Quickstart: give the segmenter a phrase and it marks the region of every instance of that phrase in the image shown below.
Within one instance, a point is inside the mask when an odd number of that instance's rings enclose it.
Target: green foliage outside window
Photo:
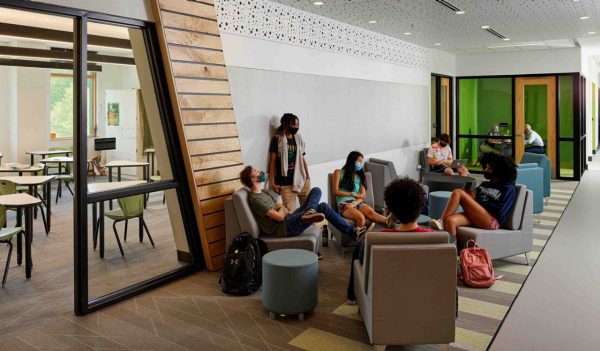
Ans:
[[[73,77],[71,74],[53,73],[50,78],[51,96],[50,133],[56,133],[56,138],[72,138],[74,126],[73,112],[74,108],[73,83]],[[88,76],[87,84],[88,116],[87,122],[88,124],[88,136],[95,136],[96,123],[95,114],[95,99],[96,91],[95,76]]]

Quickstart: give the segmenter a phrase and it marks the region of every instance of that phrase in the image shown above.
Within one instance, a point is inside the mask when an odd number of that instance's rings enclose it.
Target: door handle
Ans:
[[[524,134],[517,133],[516,136],[518,137],[522,137],[523,135]]]

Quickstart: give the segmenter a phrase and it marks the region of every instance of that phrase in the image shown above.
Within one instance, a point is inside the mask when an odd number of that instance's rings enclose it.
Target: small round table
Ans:
[[[262,262],[263,286],[263,304],[268,311],[271,319],[275,319],[275,314],[288,315],[298,315],[298,320],[303,321],[305,312],[311,311],[316,307],[318,300],[318,287],[319,283],[318,266],[318,259],[316,254],[310,251],[297,249],[283,249],[270,252],[263,257]]]
[[[429,217],[436,219],[440,219],[445,209],[447,203],[450,197],[451,193],[450,191],[435,191],[429,193]],[[463,211],[461,206],[459,206],[456,213],[462,212]]]

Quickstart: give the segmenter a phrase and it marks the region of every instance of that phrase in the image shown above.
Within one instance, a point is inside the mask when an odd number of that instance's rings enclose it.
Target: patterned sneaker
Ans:
[[[363,227],[356,227],[355,230],[355,241],[359,241],[360,240],[364,237],[367,232],[367,227],[365,226],[361,226]]]
[[[432,219],[429,224],[432,229],[440,230],[444,230],[444,228],[443,223],[441,219]]]
[[[303,222],[310,223],[314,223],[323,221],[326,217],[321,213],[317,212],[316,210],[311,208],[312,209],[308,209],[302,216],[301,219]]]

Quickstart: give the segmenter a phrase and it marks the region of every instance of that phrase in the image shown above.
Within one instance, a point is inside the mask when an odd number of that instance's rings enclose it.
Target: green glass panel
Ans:
[[[560,157],[560,177],[574,178],[574,142],[570,141],[561,141],[559,145]]]
[[[574,120],[573,91],[573,76],[559,76],[560,95],[559,102],[559,113],[560,135],[561,138],[569,137],[573,137],[574,129]]]
[[[526,85],[524,89],[525,97],[525,104],[524,108],[525,116],[525,123],[530,124],[533,130],[537,132],[541,136],[545,143],[547,143],[548,125],[547,96],[548,90],[546,85]]]
[[[500,134],[510,136],[512,129],[512,106],[513,102],[512,87],[512,78],[482,78],[480,79],[459,79],[459,100],[458,104],[459,120],[459,133],[465,135],[487,135],[494,124],[500,125]]]
[[[512,157],[512,146],[509,139],[504,141],[496,139],[463,137],[458,140],[457,159],[467,159],[467,168],[477,171],[481,171],[481,168],[478,162],[479,157],[484,153],[492,152],[494,153],[503,154],[509,157]]]

